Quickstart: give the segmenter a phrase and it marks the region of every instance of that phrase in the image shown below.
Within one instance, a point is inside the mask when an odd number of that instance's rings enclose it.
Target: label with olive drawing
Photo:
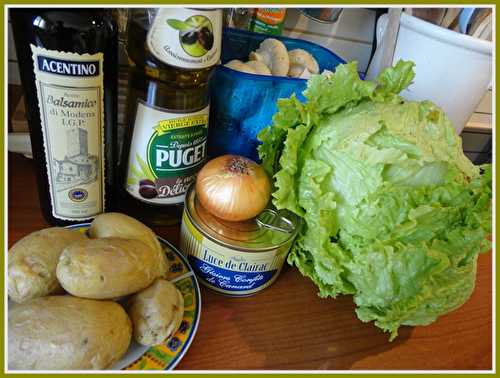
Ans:
[[[167,205],[182,203],[188,188],[195,179],[196,174],[206,160],[206,145],[207,139],[209,106],[195,112],[185,113],[176,113],[157,107],[152,107],[139,100],[138,103],[128,163],[126,190],[134,197],[144,202],[163,205]]]
[[[214,65],[219,61],[221,52],[222,10],[175,8],[159,8],[147,36],[147,45],[152,54],[164,63],[174,66],[191,69],[200,69],[209,67]]]

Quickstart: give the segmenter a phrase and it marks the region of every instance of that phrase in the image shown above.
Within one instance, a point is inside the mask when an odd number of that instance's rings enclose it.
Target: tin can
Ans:
[[[215,217],[205,210],[197,200],[193,184],[188,191],[186,197],[181,229],[180,249],[187,257],[200,282],[209,288],[219,293],[231,296],[246,296],[254,294],[270,286],[278,277],[293,242],[300,228],[301,221],[299,217],[288,211],[277,211],[270,209],[265,209],[257,218],[243,222],[228,222]]]

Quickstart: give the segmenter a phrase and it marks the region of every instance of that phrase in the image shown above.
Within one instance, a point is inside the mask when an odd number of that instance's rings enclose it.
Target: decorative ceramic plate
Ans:
[[[184,297],[184,314],[182,322],[176,333],[164,344],[151,347],[142,346],[133,340],[126,354],[114,365],[109,369],[114,370],[172,370],[179,362],[187,351],[197,330],[200,318],[201,306],[200,288],[197,279],[186,258],[171,244],[158,236],[158,239],[170,263],[170,268],[167,279],[176,285]],[[86,232],[90,224],[87,223],[68,226],[68,228],[78,229],[82,233]]]

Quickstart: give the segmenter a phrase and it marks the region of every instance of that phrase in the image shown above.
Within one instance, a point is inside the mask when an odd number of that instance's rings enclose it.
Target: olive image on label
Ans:
[[[223,16],[221,9],[163,8],[159,8],[150,23],[146,38],[147,48],[154,58],[167,65],[187,70],[194,69],[204,69],[215,66],[220,59],[222,34]],[[142,43],[134,38],[133,45]]]
[[[155,182],[151,180],[147,179],[144,179],[139,182],[139,194],[144,198],[150,199],[158,196],[158,193]]]
[[[201,57],[211,50],[214,44],[213,26],[211,22],[207,17],[199,15],[195,15],[190,17],[189,17],[184,21],[173,19],[168,19],[167,24],[174,29],[179,30],[179,38],[182,49],[189,55],[195,57]]]
[[[125,187],[128,193],[140,201],[152,204],[167,205],[183,203],[185,194],[188,188],[194,181],[198,171],[204,163],[206,158],[206,149],[209,106],[194,112],[175,113],[163,108],[149,106],[140,100],[137,105],[136,117],[130,150]]]

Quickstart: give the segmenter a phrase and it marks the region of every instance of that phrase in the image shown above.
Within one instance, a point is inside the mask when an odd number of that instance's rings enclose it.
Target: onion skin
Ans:
[[[223,155],[208,162],[199,172],[196,181],[196,197],[203,207],[213,215],[227,221],[243,221],[253,218],[262,212],[271,198],[271,184],[268,176],[262,167],[250,159],[236,155]]]

